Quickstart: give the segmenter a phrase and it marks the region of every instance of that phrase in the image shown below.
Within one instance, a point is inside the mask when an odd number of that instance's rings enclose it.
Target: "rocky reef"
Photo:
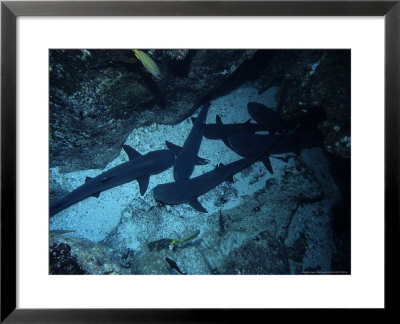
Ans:
[[[219,50],[215,51],[197,50],[151,50],[151,56],[162,72],[162,79],[156,80],[148,73],[130,50],[50,50],[50,165],[62,167],[66,171],[90,168],[103,168],[110,161],[115,158],[132,129],[153,124],[176,124],[191,115],[200,101],[205,99],[216,88],[222,85],[242,63],[252,57],[254,51]]]
[[[350,175],[351,135],[350,50],[146,50],[146,56],[157,65],[161,75],[154,76],[131,50],[60,50],[49,51],[50,101],[49,113],[50,129],[50,201],[56,200],[83,183],[85,176],[97,176],[96,169],[89,173],[80,170],[110,168],[128,160],[121,150],[123,144],[128,144],[142,153],[163,149],[165,140],[182,145],[192,125],[190,118],[195,116],[201,104],[207,101],[212,102],[206,123],[215,123],[217,114],[226,123],[245,123],[249,118],[245,104],[252,101],[263,103],[278,113],[284,122],[292,128],[311,127],[320,130],[323,136],[323,146],[286,154],[275,154],[270,158],[274,172],[270,174],[261,162],[254,163],[235,176],[234,182],[224,182],[200,197],[200,202],[207,207],[208,214],[199,214],[187,205],[172,206],[155,203],[150,191],[157,184],[173,181],[168,172],[150,177],[149,191],[141,197],[135,184],[123,185],[111,194],[101,193],[99,200],[84,201],[71,212],[58,215],[51,220],[49,252],[51,274],[177,274],[164,259],[173,260],[184,273],[193,274],[298,274],[350,272]],[[210,161],[209,165],[196,166],[193,177],[209,171],[221,163],[228,164],[239,157],[220,141],[204,140],[198,156]],[[191,233],[198,233],[191,240],[185,240]]]
[[[102,244],[96,244],[86,239],[69,235],[60,231],[50,232],[49,273],[52,274],[90,274],[105,275],[130,274],[130,251],[116,252]]]
[[[348,158],[350,153],[350,57],[348,51],[213,50],[152,50],[150,55],[162,72],[162,79],[156,80],[148,73],[130,50],[50,50],[50,160],[51,166],[60,166],[66,171],[89,168],[102,168],[115,157],[132,129],[152,124],[176,124],[191,115],[200,102],[226,93],[243,84],[252,85],[262,92],[274,85],[280,86],[277,98],[282,117],[289,120],[307,117],[307,113],[316,109],[322,109],[328,117],[319,125],[325,136],[325,147],[328,152]]]

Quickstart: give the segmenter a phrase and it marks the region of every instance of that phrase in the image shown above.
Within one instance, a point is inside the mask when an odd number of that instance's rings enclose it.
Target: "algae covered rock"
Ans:
[[[282,82],[281,87],[277,95],[280,103],[280,110],[282,118],[288,121],[293,120],[302,120],[310,118],[310,112],[315,113],[316,109],[322,111],[326,116],[318,125],[325,138],[324,144],[327,151],[342,157],[350,158],[350,51],[332,50],[321,50],[313,51],[300,51],[296,61],[285,75]]]
[[[128,161],[128,157],[121,149],[122,144],[129,145],[141,154],[165,148],[166,139],[182,147],[193,125],[191,117],[197,117],[197,109],[205,100],[211,103],[207,123],[214,123],[219,118],[226,124],[255,123],[248,109],[248,102],[256,102],[275,110],[288,124],[288,129],[298,132],[310,130],[313,136],[322,130],[325,148],[298,149],[282,154],[273,154],[270,158],[273,172],[269,172],[259,160],[233,176],[233,182],[223,182],[197,198],[209,213],[200,214],[188,204],[164,205],[155,199],[152,190],[158,185],[174,181],[172,168],[150,176],[147,192],[141,194],[137,182],[127,183],[104,192],[97,198],[89,197],[50,219],[50,273],[78,274],[176,274],[165,259],[172,259],[185,274],[303,274],[309,271],[327,272],[339,269],[349,270],[349,215],[334,209],[335,204],[340,205],[338,188],[350,195],[350,174],[336,161],[343,160],[350,163],[350,144],[348,58],[346,51],[310,50],[143,50],[157,67],[158,74],[151,73],[132,50],[87,50],[55,50],[50,52],[50,201],[56,200],[83,184],[86,176],[95,177],[103,171],[86,169],[98,168],[104,171]],[[226,165],[241,158],[222,141],[203,138],[199,155],[210,163],[196,166],[192,178],[209,172],[222,163]],[[332,172],[333,164],[343,180],[341,186]],[[53,232],[65,228],[75,232]]]
[[[145,52],[161,70],[161,79],[156,79],[147,71],[145,67],[135,56],[132,50],[50,50],[50,107],[50,167],[60,166],[64,172],[90,168],[102,168],[117,156],[129,133],[135,128],[152,124],[175,124],[187,117],[196,109],[200,101],[205,99],[217,87],[224,83],[233,72],[246,60],[252,57],[254,51],[228,50],[153,50]]]
[[[76,256],[71,255],[71,248],[68,244],[62,243],[54,243],[50,246],[49,253],[49,262],[50,266],[49,273],[52,274],[85,274],[86,272],[79,265]]]
[[[110,64],[106,57],[106,53],[102,51],[88,51],[90,59],[86,56],[74,55],[68,51],[60,50],[50,51],[50,105],[49,109],[50,127],[50,166],[61,166],[64,171],[68,171],[89,168],[104,168],[106,164],[117,156],[121,146],[131,130],[131,125],[138,119],[137,110],[139,106],[152,100],[155,96],[140,81],[140,75],[132,71]]]
[[[115,251],[108,247],[98,243],[94,243],[88,240],[74,236],[68,236],[61,231],[50,233],[50,274],[130,274],[130,265],[127,260],[128,256]]]

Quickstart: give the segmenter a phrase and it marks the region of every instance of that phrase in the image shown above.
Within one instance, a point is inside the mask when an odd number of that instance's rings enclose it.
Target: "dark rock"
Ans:
[[[287,167],[283,175],[280,179],[276,178],[267,180],[264,189],[255,194],[257,201],[262,204],[268,206],[269,212],[274,215],[277,228],[277,237],[283,240],[287,237],[287,232],[292,220],[293,216],[301,204],[320,202],[323,197],[323,191],[321,186],[310,167],[302,163],[301,172],[297,172],[293,167]],[[296,166],[301,162],[296,157]]]
[[[286,257],[283,243],[279,240],[265,232],[262,232],[246,244],[235,250],[230,253],[221,269],[224,274],[286,274],[290,273],[290,268]]]
[[[280,86],[282,82],[289,72],[296,64],[300,51],[296,50],[260,50],[254,55],[254,59],[257,63],[256,67],[257,73],[254,79],[250,78],[247,79],[250,85],[258,89],[260,94],[272,86],[276,85]]]
[[[301,262],[303,258],[305,255],[307,248],[307,242],[305,234],[301,232],[298,237],[291,245],[287,246],[286,247],[286,254],[288,258],[292,259],[297,262]]]
[[[350,51],[334,50],[311,50],[309,51],[299,51],[296,64],[292,65],[286,73],[279,91],[277,95],[279,103],[279,108],[282,118],[288,121],[292,121],[305,120],[310,118],[310,113],[314,114],[316,110],[323,110],[326,116],[326,120],[318,122],[318,126],[323,133],[325,138],[325,146],[326,150],[339,156],[349,158],[350,156]]]
[[[162,239],[154,241],[148,243],[148,247],[150,251],[156,250],[154,251],[160,251],[164,249],[169,249],[171,245],[172,239],[169,239],[165,238],[163,239]]]

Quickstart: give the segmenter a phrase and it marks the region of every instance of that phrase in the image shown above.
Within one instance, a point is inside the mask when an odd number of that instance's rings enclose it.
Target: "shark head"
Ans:
[[[168,204],[168,200],[167,197],[169,196],[168,193],[168,189],[167,187],[162,185],[157,185],[153,190],[153,196],[156,202],[161,204],[164,205],[164,204]]]

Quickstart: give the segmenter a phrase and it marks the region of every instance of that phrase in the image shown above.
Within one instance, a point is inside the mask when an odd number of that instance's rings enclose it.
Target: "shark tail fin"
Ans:
[[[131,147],[127,145],[124,145],[122,146],[127,155],[128,155],[130,161],[131,160],[132,160],[141,156],[142,156],[141,154]]]
[[[149,180],[150,176],[148,175],[144,175],[138,178],[137,179],[138,185],[139,183],[140,195],[142,196],[144,195],[147,189],[149,184]]]

